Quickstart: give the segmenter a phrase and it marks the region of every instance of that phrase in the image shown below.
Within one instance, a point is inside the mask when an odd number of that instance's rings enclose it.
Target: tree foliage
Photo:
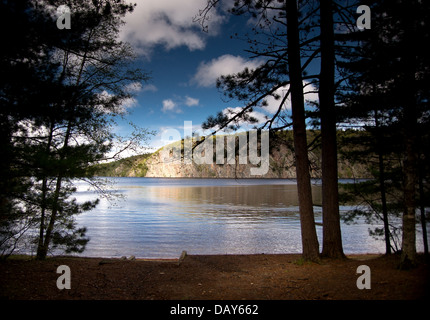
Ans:
[[[93,208],[99,200],[78,203],[71,195],[76,191],[75,182],[79,179],[85,179],[94,185],[91,168],[93,164],[114,156],[123,149],[140,144],[149,132],[137,129],[133,135],[124,139],[122,147],[115,144],[121,139],[112,133],[116,118],[125,115],[127,111],[124,106],[132,96],[131,85],[148,79],[147,75],[132,66],[134,55],[129,45],[117,40],[119,28],[125,15],[133,10],[133,6],[121,1],[69,1],[65,2],[72,14],[73,25],[71,29],[57,29],[56,16],[57,3],[53,1],[28,1],[18,4],[5,0],[2,10],[6,17],[2,22],[20,30],[21,40],[27,38],[29,32],[31,41],[18,43],[14,50],[7,49],[2,52],[2,64],[7,72],[0,78],[4,85],[1,94],[2,145],[9,153],[2,165],[2,172],[10,172],[2,185],[2,221],[3,251],[13,249],[14,243],[23,230],[34,230],[28,234],[36,243],[38,258],[44,258],[51,249],[62,247],[68,252],[82,252],[88,240],[85,236],[85,228],[78,228],[74,219],[75,215]],[[29,220],[23,229],[22,223]]]
[[[309,161],[307,148],[306,127],[306,115],[313,114],[315,118],[314,125],[321,126],[323,170],[323,204],[324,220],[323,255],[330,257],[343,258],[339,217],[339,208],[337,190],[337,169],[335,83],[335,31],[350,28],[351,7],[335,1],[328,1],[321,4],[317,1],[295,1],[291,0],[281,1],[261,0],[257,1],[236,1],[230,12],[237,15],[249,14],[255,26],[252,30],[253,34],[245,36],[249,45],[248,51],[252,58],[261,60],[260,66],[253,70],[246,69],[239,73],[220,77],[217,84],[227,97],[242,102],[245,106],[236,112],[218,113],[217,117],[212,117],[204,124],[205,128],[215,128],[214,133],[232,124],[235,129],[239,123],[255,123],[256,119],[252,117],[252,112],[257,108],[266,114],[266,121],[260,125],[260,129],[283,130],[293,126],[298,187],[309,185]],[[299,191],[299,198],[307,198],[300,205],[301,215],[313,216],[311,194],[305,188]],[[308,103],[305,112],[305,91],[319,94],[319,102]],[[205,13],[220,1],[208,1],[208,5],[201,15],[201,22],[205,22]],[[302,225],[307,231],[302,233],[302,237],[314,233],[308,223],[302,221]],[[271,107],[271,111],[266,111],[269,100],[276,101],[277,108]],[[316,88],[313,92],[308,87]],[[334,21],[335,16],[340,21]]]
[[[363,149],[361,157],[366,157],[370,151],[377,156],[376,167],[374,173],[380,196],[379,202],[382,206],[373,211],[384,213],[385,236],[387,243],[387,252],[389,252],[389,236],[387,214],[395,207],[395,213],[402,212],[403,222],[401,248],[403,265],[414,264],[416,255],[415,238],[416,210],[421,202],[422,218],[424,214],[424,194],[429,191],[425,183],[428,179],[428,151],[423,147],[428,144],[429,112],[429,60],[428,49],[421,45],[429,40],[428,22],[430,10],[428,4],[421,1],[376,1],[372,7],[372,29],[366,30],[360,46],[354,48],[354,58],[344,64],[345,70],[351,74],[345,90],[345,113],[351,121],[363,123],[369,139],[362,142]],[[424,243],[426,241],[425,216],[423,222]]]

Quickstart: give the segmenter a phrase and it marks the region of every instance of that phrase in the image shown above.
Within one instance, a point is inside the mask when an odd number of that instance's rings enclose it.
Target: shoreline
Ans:
[[[430,273],[429,263],[425,261],[423,255],[419,255],[420,262],[416,268],[407,271],[398,269],[399,255],[362,254],[348,255],[346,260],[322,259],[320,263],[305,262],[301,258],[301,254],[254,254],[252,255],[186,255],[183,259],[155,260],[138,259],[132,260],[123,260],[116,258],[99,258],[68,256],[54,256],[41,261],[24,257],[16,257],[0,262],[0,299],[5,300],[394,300],[421,300],[430,297]],[[371,290],[362,290],[357,287],[358,274],[356,269],[362,265],[367,265],[371,271]],[[56,284],[61,274],[56,268],[63,265],[69,266],[71,277],[71,289],[60,290]]]
[[[172,257],[168,258],[159,258],[137,257],[133,255],[129,256],[109,256],[85,256],[61,254],[59,255],[48,255],[44,261],[54,259],[98,260],[127,261],[163,262],[179,262],[189,256],[198,257],[242,257],[265,256],[288,256],[301,257],[301,253],[267,253],[231,254],[227,253],[223,254],[190,254],[184,250],[176,258]],[[365,253],[346,253],[345,255],[346,259],[358,260],[363,261],[384,257],[386,255],[382,253],[376,253],[369,252]],[[5,259],[0,254],[0,261],[11,260],[18,260],[37,261],[36,255],[22,254],[13,254]],[[418,255],[422,255],[422,252],[417,252]],[[392,256],[396,256],[396,254],[391,254]]]

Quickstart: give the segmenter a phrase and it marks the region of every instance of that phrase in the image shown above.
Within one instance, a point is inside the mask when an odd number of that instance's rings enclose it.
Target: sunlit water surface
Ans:
[[[301,243],[298,200],[295,180],[277,179],[199,179],[115,178],[114,188],[125,198],[112,201],[102,198],[99,205],[91,211],[83,213],[77,217],[78,225],[86,227],[90,240],[82,256],[109,257],[134,256],[142,258],[177,258],[184,249],[190,254],[222,254],[301,253]],[[358,220],[358,223],[349,225],[342,223],[342,238],[345,253],[385,253],[385,243],[369,236],[368,229],[372,226]],[[316,183],[312,186],[315,217],[316,222],[321,222],[321,187]],[[76,198],[80,201],[94,199],[97,195],[83,183],[79,183]],[[316,225],[320,246],[322,242],[322,226]],[[352,208],[341,207],[341,214]]]

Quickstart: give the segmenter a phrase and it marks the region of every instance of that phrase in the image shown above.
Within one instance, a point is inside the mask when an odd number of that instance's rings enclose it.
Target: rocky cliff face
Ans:
[[[162,152],[157,152],[146,161],[147,171],[145,177],[175,177],[179,178],[183,177],[202,178],[295,178],[294,156],[284,145],[278,149],[272,151],[269,155],[269,165],[267,170],[261,167],[261,163],[254,165],[249,161],[245,164],[239,164],[239,156],[235,156],[235,164],[216,164],[216,161],[210,164],[198,164],[193,161],[192,163],[184,163],[183,159],[164,158]],[[251,168],[261,168],[264,174],[256,174],[251,172]]]
[[[209,164],[199,164],[195,161],[183,161],[183,142],[181,146],[177,141],[176,145],[182,152],[174,149],[175,147],[169,146],[161,149],[151,155],[133,157],[132,159],[123,161],[111,169],[109,175],[117,176],[140,177],[198,178],[287,178],[292,179],[296,178],[294,154],[291,148],[288,144],[279,144],[275,146],[271,146],[268,158],[268,169],[259,170],[265,174],[253,174],[252,170],[256,168],[261,168],[261,163],[257,161],[257,165],[252,164],[248,157],[244,160],[240,161],[238,154],[240,153],[235,151],[235,160],[229,161],[233,164],[217,164],[215,152],[212,161],[210,158]],[[368,178],[367,168],[363,165],[356,164],[352,165],[347,161],[339,159],[339,178]],[[320,149],[309,152],[311,176],[318,179],[321,176],[320,171]]]

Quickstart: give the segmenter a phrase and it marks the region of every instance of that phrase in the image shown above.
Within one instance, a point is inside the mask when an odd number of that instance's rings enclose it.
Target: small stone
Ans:
[[[136,260],[135,256],[133,255],[129,257],[129,260],[132,261]]]

